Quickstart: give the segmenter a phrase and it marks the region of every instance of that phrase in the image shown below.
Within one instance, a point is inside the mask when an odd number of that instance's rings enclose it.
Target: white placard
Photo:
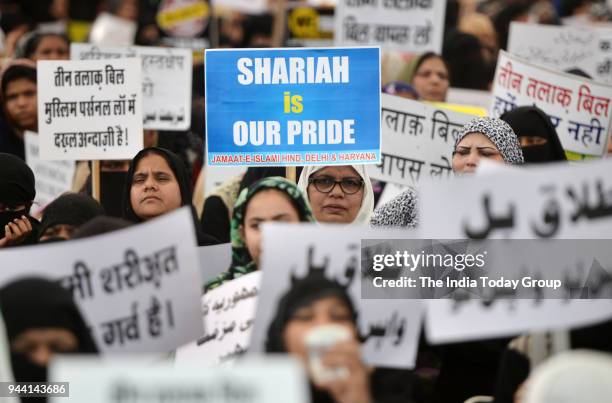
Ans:
[[[0,314],[0,382],[13,382],[14,378],[12,373],[10,352],[9,349],[9,344],[7,339],[4,321]],[[10,398],[6,397],[4,398],[0,398],[0,403],[18,403],[18,400],[15,398]]]
[[[215,6],[225,7],[229,9],[242,12],[248,14],[262,14],[269,11],[268,2],[267,0],[213,0]]]
[[[517,106],[535,105],[541,109],[549,116],[565,150],[583,154],[602,156],[605,153],[612,114],[610,100],[612,93],[612,85],[599,84],[591,80],[535,66],[505,52],[501,51],[498,58],[493,90],[494,101],[490,111],[491,116],[497,117]]]
[[[339,0],[336,8],[334,37],[336,46],[375,45],[379,45],[385,49],[402,51],[410,53],[421,53],[429,51],[441,53],[444,29],[444,23],[446,4],[446,0],[425,0],[421,1],[383,0],[379,1],[373,0]]]
[[[130,159],[143,147],[142,114],[141,63],[136,59],[116,59],[114,60],[80,61],[40,61],[37,66],[38,94],[38,124],[40,139],[40,158],[44,160],[77,160]]]
[[[347,289],[348,294],[358,312],[358,332],[366,340],[362,345],[365,361],[371,365],[396,368],[410,368],[414,366],[422,317],[422,303],[418,300],[387,299],[382,301],[373,299],[361,299],[362,291],[362,282],[360,278],[361,239],[384,239],[409,238],[416,235],[408,231],[396,231],[388,230],[378,231],[345,226],[280,224],[272,224],[263,226],[262,261],[261,268],[263,275],[251,343],[249,351],[263,352],[269,326],[278,313],[280,299],[290,290],[292,278],[303,279],[315,270],[323,268],[326,278],[337,282]],[[372,282],[364,279],[364,286],[372,287]]]
[[[198,247],[198,253],[200,264],[201,277],[203,281],[203,285],[230,267],[231,261],[231,243],[227,243],[223,244]]]
[[[596,70],[595,76],[601,80],[608,83],[612,83],[612,28],[608,28],[604,30],[598,30],[599,36],[598,47],[599,45],[599,55],[597,59]]]
[[[62,286],[71,289],[101,352],[167,352],[202,335],[200,300],[201,284],[192,215],[186,207],[152,221],[96,237],[53,244],[19,248],[0,252],[0,285],[24,276],[42,276],[57,280]]]
[[[39,138],[38,134],[27,131],[24,133],[26,162],[33,172],[36,180],[35,182],[36,196],[34,200],[33,213],[35,214],[41,211],[51,202],[63,193],[71,190],[75,169],[75,161],[42,161],[39,157]]]
[[[104,60],[122,58],[140,58],[142,62],[143,128],[148,129],[155,129],[171,131],[179,131],[188,130],[191,125],[192,66],[192,52],[188,49],[136,46],[125,47],[109,46],[102,46],[80,43],[71,43],[71,60]]]
[[[497,301],[489,306],[483,305],[478,299],[463,303],[459,308],[452,300],[432,300],[428,301],[425,323],[426,333],[428,341],[435,344],[470,340],[494,338],[525,333],[585,326],[612,318],[612,300],[575,300],[567,301],[559,299],[551,299],[539,301],[521,299],[519,300]]]
[[[491,106],[491,92],[486,91],[458,88],[451,88],[448,89],[446,100],[447,103],[451,104],[480,107],[486,110],[489,110]]]
[[[472,120],[474,116],[436,108],[432,105],[406,99],[400,97],[382,94],[382,139],[381,164],[369,166],[368,173],[372,179],[412,186],[425,178],[438,179],[450,177],[452,170],[452,151],[455,140],[459,135],[464,124]]]
[[[532,63],[561,71],[579,68],[590,75],[595,81],[612,83],[612,46],[609,42],[612,38],[612,28],[539,25],[516,22],[511,22],[508,45],[508,52]]]
[[[155,403],[181,402],[186,403],[255,403],[286,402],[305,403],[310,402],[305,373],[299,363],[289,357],[274,357],[243,361],[241,365],[230,368],[211,368],[196,366],[176,368],[172,363],[160,363],[153,365],[126,359],[102,360],[93,358],[71,357],[64,356],[53,361],[50,370],[50,381],[59,382],[69,382],[69,401],[96,403],[121,402],[125,401]],[[50,398],[51,403],[65,403],[66,397]]]
[[[512,169],[499,169],[496,174],[457,178],[443,184],[424,182],[420,189],[421,232],[425,239],[501,238],[516,239],[557,238],[574,239],[606,239],[612,237],[612,176],[612,160],[607,159],[573,166],[566,163],[550,164],[545,167],[526,167],[520,170]]]
[[[176,365],[202,364],[215,365],[233,361],[245,352],[248,347],[255,317],[256,304],[261,282],[261,272],[257,271],[240,277],[208,292],[202,298],[203,323],[205,331],[196,341],[177,350],[175,359]]]

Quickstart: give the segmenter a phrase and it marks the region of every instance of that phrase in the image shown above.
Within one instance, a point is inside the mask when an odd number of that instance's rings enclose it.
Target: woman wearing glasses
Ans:
[[[455,174],[467,174],[474,173],[481,159],[485,158],[507,164],[523,164],[524,160],[519,141],[511,127],[505,121],[495,118],[482,117],[474,119],[464,126],[459,136],[456,140],[452,160],[452,169]],[[414,228],[418,225],[417,208],[417,193],[410,188],[375,210],[371,222],[372,227],[384,227],[389,226]]]
[[[363,165],[358,165],[353,166],[310,166],[303,169],[297,186],[307,196],[315,218],[317,222],[368,225],[374,206],[374,195],[370,179]]]

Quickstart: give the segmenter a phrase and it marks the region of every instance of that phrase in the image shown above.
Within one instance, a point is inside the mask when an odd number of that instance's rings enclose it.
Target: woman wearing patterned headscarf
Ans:
[[[452,167],[455,174],[474,173],[481,158],[486,158],[508,164],[516,165],[525,163],[518,138],[508,123],[496,118],[480,117],[474,119],[464,126],[455,142],[452,161]],[[414,228],[417,224],[417,196],[415,191],[409,188],[384,205],[375,210],[370,225],[376,227],[383,226],[393,226]]]
[[[260,224],[267,222],[315,222],[312,213],[304,196],[295,184],[281,177],[268,177],[258,181],[241,192],[234,207],[231,225],[232,261],[230,269],[207,283],[205,287],[206,291],[215,288],[228,281],[257,270],[260,256]]]
[[[464,127],[456,141],[453,153],[452,165],[454,173],[471,173],[475,171],[481,158],[487,158],[492,160],[509,164],[524,164],[524,159],[518,138],[509,124],[500,119],[485,117],[481,117],[473,120]]]

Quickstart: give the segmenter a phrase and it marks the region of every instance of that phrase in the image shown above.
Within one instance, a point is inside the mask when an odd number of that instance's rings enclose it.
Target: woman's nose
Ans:
[[[469,155],[467,156],[466,165],[473,166],[477,166],[479,161],[480,157],[477,152],[475,152],[471,151]]]

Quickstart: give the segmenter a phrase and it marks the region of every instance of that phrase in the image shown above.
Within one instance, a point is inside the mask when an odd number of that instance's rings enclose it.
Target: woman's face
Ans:
[[[151,153],[142,158],[138,163],[134,174],[130,194],[131,206],[138,217],[145,221],[174,210],[181,206],[181,194],[179,185],[173,172],[164,158],[157,154]]]
[[[481,158],[487,158],[495,161],[504,162],[503,158],[496,146],[487,136],[481,133],[471,133],[463,137],[463,138],[458,144],[453,154],[452,165],[454,173],[471,173],[475,172]]]
[[[60,353],[76,352],[79,348],[78,341],[74,334],[69,330],[61,328],[38,328],[27,330],[18,335],[11,344],[11,349],[14,353],[18,353],[27,357],[32,362],[42,367],[47,366],[53,354]]]
[[[287,195],[283,192],[273,189],[258,191],[249,201],[245,212],[244,223],[240,229],[242,237],[246,245],[248,251],[254,262],[259,266],[261,253],[260,246],[261,238],[260,225],[265,222],[300,222],[300,218],[298,212]]]
[[[42,38],[31,57],[33,61],[42,60],[67,60],[70,58],[69,49],[69,45],[61,36],[50,35]]]
[[[315,217],[317,221],[331,223],[350,223],[354,221],[360,209],[364,195],[364,191],[363,180],[354,168],[350,166],[328,166],[314,173],[309,177],[317,183],[309,183],[307,190],[309,201]],[[336,183],[332,184],[333,181],[344,181],[344,184]],[[358,189],[355,193],[349,194],[356,189]]]
[[[323,325],[334,324],[345,326],[349,329],[350,333],[357,339],[357,332],[350,309],[342,299],[334,296],[330,296],[316,300],[311,303],[296,310],[285,326],[282,337],[285,346],[288,353],[296,355],[305,361],[308,361],[308,350],[304,342],[304,337],[312,328]]]
[[[443,61],[438,57],[431,57],[423,62],[416,71],[412,80],[412,85],[420,96],[422,101],[445,102],[446,96],[449,86],[449,73]]]

